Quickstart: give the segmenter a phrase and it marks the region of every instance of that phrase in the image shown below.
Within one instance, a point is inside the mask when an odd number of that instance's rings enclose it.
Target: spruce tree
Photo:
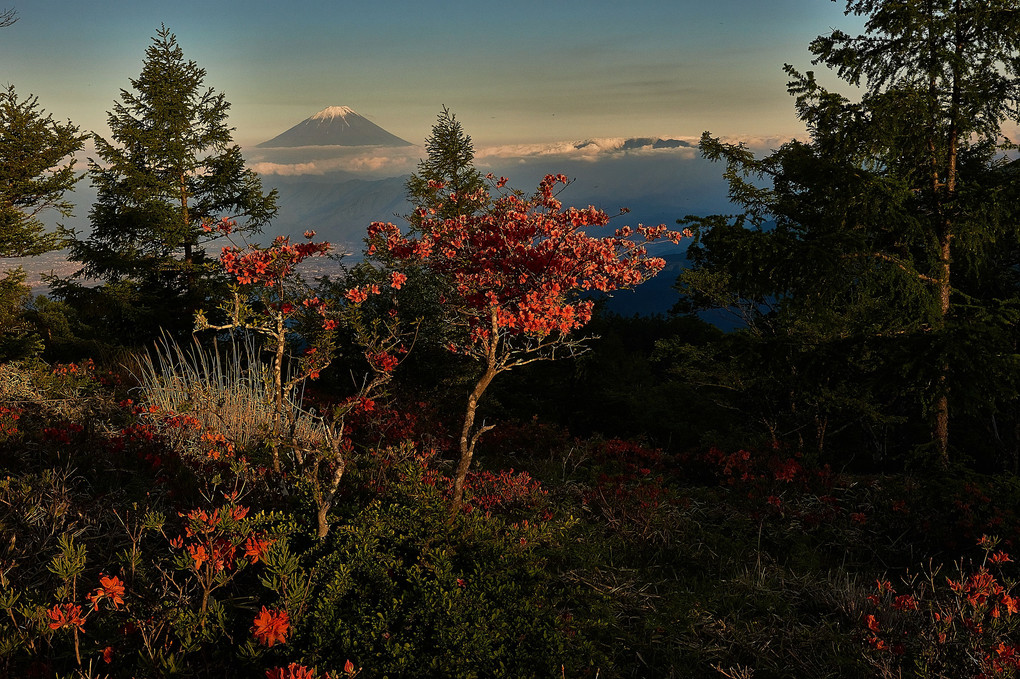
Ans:
[[[59,248],[61,243],[58,233],[47,229],[40,218],[41,213],[52,210],[64,216],[70,215],[72,206],[63,196],[80,178],[74,171],[73,154],[82,148],[86,135],[80,134],[78,127],[68,122],[64,124],[54,121],[52,116],[39,109],[36,96],[20,99],[12,85],[0,93],[0,257],[14,258],[38,255]]]
[[[0,93],[0,257],[13,258],[35,256],[62,247],[62,239],[57,231],[47,229],[41,219],[43,213],[51,210],[66,217],[73,207],[63,196],[80,179],[74,170],[73,154],[82,148],[85,137],[74,124],[56,121],[39,108],[36,96],[19,99],[12,84]],[[26,323],[23,314],[31,291],[25,284],[25,272],[19,267],[6,273],[0,281],[0,361],[23,357],[40,349],[39,341]]]
[[[727,162],[732,198],[746,209],[742,221],[702,220],[702,251],[694,256],[701,271],[685,276],[684,285],[733,299],[743,297],[755,313],[767,299],[770,309],[766,328],[799,356],[821,356],[820,344],[842,343],[819,374],[830,376],[841,356],[869,355],[871,375],[896,377],[872,393],[903,393],[905,383],[930,423],[930,446],[940,467],[950,463],[949,432],[951,403],[961,416],[981,410],[991,418],[1016,397],[1014,325],[1020,298],[1006,253],[1016,253],[1020,211],[1016,200],[1017,174],[1006,153],[1017,145],[1004,135],[1004,123],[1020,123],[1020,11],[1015,0],[848,0],[845,12],[867,17],[864,34],[854,37],[837,30],[810,44],[816,61],[859,90],[853,98],[825,89],[812,74],[787,67],[799,117],[809,126],[810,142],[791,142],[761,161],[744,148],[704,136],[701,148],[706,157]]]
[[[224,95],[204,86],[206,71],[185,58],[174,36],[164,25],[146,50],[141,76],[130,80],[131,90],[123,90],[108,117],[113,142],[95,134],[98,160],[90,160],[89,175],[99,194],[90,214],[92,230],[87,239],[73,242],[70,258],[84,265],[75,277],[103,281],[98,293],[67,282],[56,287],[66,297],[93,301],[95,310],[113,313],[103,321],[126,341],[149,337],[159,327],[180,333],[190,326],[193,313],[207,302],[214,278],[212,263],[206,258],[203,245],[214,237],[202,226],[226,217],[236,220],[240,230],[257,232],[276,214],[276,191],[264,195],[258,175],[246,169],[239,147],[232,143],[232,130],[226,122],[229,105]]]
[[[474,149],[471,137],[465,133],[461,124],[445,105],[432,128],[431,135],[424,140],[428,157],[419,161],[417,172],[410,177],[406,183],[407,197],[416,210],[408,218],[413,227],[421,222],[420,210],[436,210],[435,217],[447,218],[470,214],[479,209],[478,204],[469,202],[465,197],[485,188],[483,175],[473,166]],[[462,198],[452,202],[444,199],[451,192]],[[442,190],[436,188],[437,184],[444,186]]]

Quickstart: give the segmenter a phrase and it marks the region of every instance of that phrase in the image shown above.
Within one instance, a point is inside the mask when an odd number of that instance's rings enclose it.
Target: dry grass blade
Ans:
[[[196,341],[187,349],[165,337],[154,350],[139,357],[137,378],[147,403],[158,408],[160,412],[187,414],[196,418],[204,430],[222,433],[236,448],[243,449],[260,444],[267,436],[273,417],[273,381],[268,363],[262,360],[253,341],[230,342],[225,349],[210,349],[203,347]],[[295,440],[316,441],[322,438],[321,422],[301,407],[299,392],[297,398],[283,407],[290,408],[295,417]]]

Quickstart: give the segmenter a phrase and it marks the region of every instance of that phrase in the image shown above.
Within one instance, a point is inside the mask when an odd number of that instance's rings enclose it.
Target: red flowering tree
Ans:
[[[309,257],[326,255],[332,246],[326,242],[313,243],[314,231],[305,231],[306,242],[292,244],[288,237],[278,236],[268,248],[254,244],[224,246],[219,261],[235,282],[230,300],[219,308],[227,317],[225,324],[211,324],[203,313],[198,314],[196,329],[250,330],[264,337],[272,359],[272,419],[268,433],[274,473],[282,473],[281,449],[288,448],[299,480],[307,484],[317,509],[318,534],[320,538],[328,533],[328,515],[344,472],[352,443],[345,435],[345,416],[370,401],[369,397],[387,383],[398,362],[396,355],[403,351],[396,313],[388,317],[385,322],[370,324],[362,320],[360,306],[371,295],[381,294],[380,285],[372,284],[349,290],[344,300],[332,305],[314,295],[297,277],[296,267]],[[372,375],[335,413],[330,423],[322,419],[314,437],[302,439],[297,433],[297,417],[302,413],[295,390],[308,379],[316,379],[332,360],[336,329],[342,325],[351,328],[362,347]],[[300,356],[288,356],[288,344],[298,316],[317,318],[318,330],[313,336],[301,338],[309,344]],[[216,225],[204,227],[228,236],[234,231],[233,221],[223,220]],[[399,289],[403,280],[399,273],[392,274],[389,287]]]
[[[585,340],[571,334],[591,320],[593,301],[581,295],[587,291],[606,292],[636,286],[662,269],[665,260],[647,255],[646,243],[667,238],[677,243],[684,234],[666,229],[665,225],[618,229],[613,235],[599,238],[587,232],[608,225],[609,215],[595,208],[564,208],[555,195],[557,187],[569,183],[564,175],[547,175],[531,198],[505,188],[507,180],[488,176],[493,191],[480,191],[466,197],[447,193],[446,200],[463,205],[466,200],[484,209],[444,220],[436,208],[419,208],[414,233],[405,236],[394,224],[375,222],[368,229],[368,253],[394,267],[420,267],[443,283],[446,294],[441,303],[448,322],[456,331],[446,348],[472,357],[483,366],[467,402],[460,438],[460,458],[454,485],[453,512],[460,508],[465,480],[478,439],[491,425],[475,426],[476,409],[482,396],[497,375],[521,365],[578,353],[585,348]],[[431,187],[441,192],[443,185],[433,182]]]

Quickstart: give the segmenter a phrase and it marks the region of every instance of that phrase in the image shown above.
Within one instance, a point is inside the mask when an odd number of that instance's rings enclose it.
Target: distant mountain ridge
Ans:
[[[394,135],[363,117],[347,106],[329,106],[279,135],[256,146],[260,148],[289,148],[313,146],[380,146],[391,147],[412,146],[414,145]]]

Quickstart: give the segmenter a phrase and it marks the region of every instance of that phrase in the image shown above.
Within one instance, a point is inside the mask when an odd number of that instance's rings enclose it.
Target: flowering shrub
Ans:
[[[268,436],[273,472],[283,478],[283,452],[287,452],[299,482],[309,491],[315,504],[318,537],[323,538],[329,530],[328,514],[333,505],[353,446],[345,431],[346,414],[363,406],[387,383],[400,360],[396,357],[404,351],[397,314],[392,314],[385,323],[364,323],[359,307],[372,295],[382,294],[378,283],[348,290],[345,302],[335,307],[314,294],[296,278],[295,268],[308,257],[325,255],[332,247],[326,242],[311,242],[315,232],[305,231],[306,243],[292,244],[287,237],[277,237],[269,247],[254,245],[224,247],[219,261],[236,283],[231,301],[220,307],[228,322],[218,325],[210,323],[204,314],[198,315],[197,328],[221,331],[251,330],[265,337],[272,357],[269,371],[271,408]],[[372,377],[363,382],[357,394],[334,411],[330,420],[315,417],[301,407],[298,389],[308,380],[316,380],[332,360],[334,336],[340,326],[352,328],[362,346]],[[287,358],[288,344],[297,316],[317,318],[317,331],[304,338],[308,343],[299,356]],[[298,431],[299,421],[316,420],[318,426],[301,436]],[[226,219],[214,227],[227,237],[233,232],[234,224]],[[399,290],[405,279],[393,271],[389,286]]]
[[[1020,600],[1012,595],[1014,581],[1003,576],[1002,569],[1013,560],[1005,552],[996,550],[997,540],[985,537],[979,543],[985,551],[985,558],[977,570],[965,570],[961,565],[956,578],[944,577],[937,571],[929,572],[923,580],[907,581],[908,593],[899,594],[889,581],[878,580],[875,592],[867,598],[873,609],[863,617],[864,637],[871,661],[886,676],[953,677],[983,679],[1020,676],[1020,650],[1015,637],[1020,628]]]
[[[21,408],[0,405],[0,443],[17,437],[18,433],[18,422],[23,412]]]
[[[285,667],[278,667],[268,670],[265,675],[267,679],[340,679],[340,677],[345,677],[352,678],[359,673],[354,669],[354,665],[348,660],[345,664],[343,673],[334,673],[326,672],[320,676],[315,669],[306,667],[297,663],[291,663]]]

